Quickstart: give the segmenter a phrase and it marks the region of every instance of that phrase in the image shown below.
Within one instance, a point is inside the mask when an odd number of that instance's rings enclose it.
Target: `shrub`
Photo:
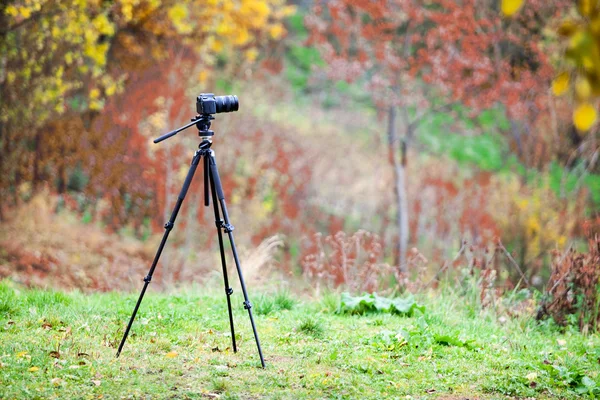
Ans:
[[[301,260],[301,264],[304,277],[316,283],[318,290],[321,284],[331,288],[343,286],[352,292],[372,292],[377,290],[385,278],[393,275],[392,268],[381,261],[383,253],[381,242],[378,235],[362,230],[350,235],[340,231],[333,235],[324,236],[319,233],[314,234],[307,242]]]
[[[555,252],[552,267],[552,272],[542,301],[537,313],[538,320],[548,317],[553,318],[558,324],[565,325],[570,324],[577,325],[579,329],[585,332],[589,330],[598,331],[598,323],[600,319],[600,234],[589,235],[588,253],[580,253],[571,248],[563,253]]]

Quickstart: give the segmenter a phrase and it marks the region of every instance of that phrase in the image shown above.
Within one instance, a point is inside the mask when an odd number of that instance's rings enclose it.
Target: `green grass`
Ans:
[[[268,399],[329,398],[367,399],[396,398],[504,398],[508,396],[543,398],[573,398],[595,390],[594,385],[600,384],[600,340],[597,335],[584,336],[571,330],[562,332],[550,323],[538,324],[526,317],[511,319],[501,325],[491,311],[480,312],[468,298],[445,294],[418,297],[418,301],[426,307],[424,313],[416,312],[411,318],[384,313],[370,313],[363,315],[338,315],[334,309],[340,298],[330,293],[320,301],[300,302],[289,293],[262,296],[251,292],[255,298],[273,303],[268,313],[256,313],[255,317],[267,364],[266,370],[261,369],[248,320],[239,291],[234,294],[236,333],[240,351],[234,355],[231,348],[225,297],[219,292],[206,294],[206,289],[189,289],[169,295],[148,291],[121,358],[115,359],[115,349],[138,294],[92,294],[51,292],[24,289],[4,280],[0,285],[0,398],[177,398]]]

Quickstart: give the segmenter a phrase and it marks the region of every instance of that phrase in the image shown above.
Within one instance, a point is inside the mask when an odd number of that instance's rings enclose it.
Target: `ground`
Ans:
[[[336,398],[359,399],[404,398],[477,399],[500,398],[571,398],[594,392],[600,371],[600,338],[596,335],[585,336],[572,330],[562,330],[549,322],[539,323],[528,316],[498,317],[498,310],[480,310],[471,297],[441,291],[415,299],[424,311],[415,310],[411,316],[374,313],[363,315],[339,314],[340,296],[334,293],[315,300],[300,300],[287,292],[263,295],[253,291],[255,317],[267,365],[261,368],[247,315],[239,289],[233,294],[234,314],[239,353],[232,353],[225,299],[220,290],[192,287],[167,294],[148,291],[121,357],[115,358],[116,348],[138,293],[81,294],[27,289],[5,279],[0,286],[0,398],[105,398],[154,398],[291,399]]]

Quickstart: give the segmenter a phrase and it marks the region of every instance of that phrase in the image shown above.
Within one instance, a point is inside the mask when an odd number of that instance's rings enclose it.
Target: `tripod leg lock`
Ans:
[[[226,289],[226,294],[230,296],[231,295],[233,294],[233,290],[231,287]]]
[[[223,223],[222,226],[225,232],[228,233],[232,232],[235,229],[233,225],[225,223]]]
[[[152,276],[148,275],[142,279],[145,281],[143,282],[150,283],[152,279]]]
[[[244,304],[244,309],[250,310],[252,307],[252,305],[250,301],[246,301],[242,304]]]
[[[170,231],[171,230],[172,230],[174,225],[173,222],[169,221],[166,223],[165,223],[164,227],[165,229]]]

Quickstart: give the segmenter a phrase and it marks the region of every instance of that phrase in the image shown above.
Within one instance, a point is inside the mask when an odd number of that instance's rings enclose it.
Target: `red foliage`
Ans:
[[[378,236],[369,232],[361,230],[349,236],[341,230],[334,235],[324,236],[317,232],[305,241],[301,258],[301,263],[304,276],[318,285],[322,284],[328,287],[334,287],[343,286],[354,293],[378,291],[384,278],[393,276],[393,271],[391,267],[381,261],[383,253],[381,243]]]
[[[518,119],[531,118],[531,111],[536,115],[546,110],[548,104],[547,87],[553,73],[548,58],[538,45],[541,38],[540,25],[555,15],[556,9],[568,4],[566,0],[557,5],[539,1],[528,2],[520,18],[506,22],[488,0],[435,0],[426,4],[412,0],[398,0],[383,2],[348,0],[337,0],[325,3],[320,2],[305,20],[311,31],[310,42],[320,46],[329,65],[330,76],[334,79],[355,80],[368,74],[375,98],[388,104],[390,100],[400,104],[417,104],[424,107],[428,101],[427,88],[420,87],[415,78],[421,80],[452,101],[462,102],[475,110],[488,108],[499,102],[505,105],[511,117]]]

